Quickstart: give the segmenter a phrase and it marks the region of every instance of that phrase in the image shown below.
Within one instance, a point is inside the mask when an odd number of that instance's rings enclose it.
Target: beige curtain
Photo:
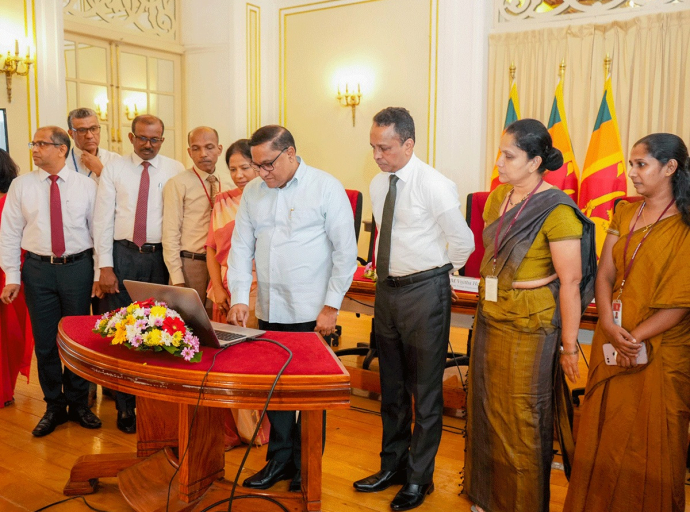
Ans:
[[[602,25],[582,25],[515,33],[503,33],[490,36],[486,179],[487,189],[504,121],[509,89],[509,66],[513,61],[517,68],[517,84],[522,118],[533,117],[547,124],[551,108],[561,60],[565,59],[566,67],[564,98],[568,126],[578,165],[582,169],[591,133],[602,97],[604,81],[604,59],[608,51],[613,60],[611,69],[614,98],[624,155],[628,155],[631,144],[645,135],[655,132],[669,132],[677,134],[690,144],[690,10],[675,13],[650,15]],[[635,191],[629,183],[629,192]]]

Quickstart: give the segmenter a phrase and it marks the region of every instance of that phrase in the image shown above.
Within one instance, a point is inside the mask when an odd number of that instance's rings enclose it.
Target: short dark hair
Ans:
[[[292,147],[296,149],[296,145],[293,136],[285,127],[278,125],[268,125],[260,128],[253,133],[249,141],[249,147],[254,147],[263,144],[267,142],[271,142],[271,149],[281,151],[288,147]]]
[[[19,174],[19,168],[10,156],[4,149],[0,149],[0,193],[7,193],[8,190],[11,183]]]
[[[94,116],[98,119],[97,113],[93,109],[87,108],[77,108],[69,112],[67,120],[68,128],[73,131],[72,121],[75,119],[81,119]]]
[[[377,126],[394,126],[394,130],[400,139],[401,145],[408,139],[412,139],[415,143],[415,129],[414,120],[407,109],[400,107],[389,107],[380,111],[374,116],[373,121]]]
[[[165,128],[163,121],[159,118],[155,116],[148,114],[143,114],[135,117],[132,121],[131,128],[131,132],[135,135],[135,129],[137,124],[140,123],[144,124],[149,125],[160,123],[162,130],[161,137],[164,133]]]
[[[538,172],[543,173],[547,170],[558,170],[563,164],[563,157],[561,151],[553,146],[551,136],[545,126],[540,121],[533,119],[523,119],[514,122],[507,127],[506,134],[511,134],[514,138],[516,146],[527,153],[530,160],[537,156],[541,157],[541,163]]]
[[[252,158],[251,152],[249,144],[249,139],[239,139],[231,144],[228,148],[225,154],[225,158],[226,164],[229,168],[229,164],[231,156],[236,153],[240,154],[244,157],[251,162]]]
[[[61,128],[57,126],[45,126],[38,129],[41,130],[47,130],[51,133],[50,137],[53,143],[67,146],[68,153],[71,147],[70,138],[66,131]]]

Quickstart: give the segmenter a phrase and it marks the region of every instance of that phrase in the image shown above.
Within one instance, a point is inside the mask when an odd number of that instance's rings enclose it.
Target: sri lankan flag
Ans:
[[[514,79],[511,83],[510,92],[502,136],[507,127],[514,122],[520,119],[520,113],[516,82]],[[498,177],[498,169],[495,163],[491,177],[491,185],[490,190],[494,190],[500,183]],[[495,160],[497,161],[500,155],[500,149]]]
[[[605,81],[604,93],[587,152],[580,186],[579,199],[579,208],[596,224],[596,239],[597,255],[600,256],[607,228],[612,218],[615,198],[626,196],[627,188],[624,159],[614,105],[610,74]]]
[[[577,204],[578,196],[579,170],[575,159],[566,120],[563,95],[563,82],[561,78],[556,88],[555,95],[550,116],[548,123],[548,130],[552,138],[553,146],[559,149],[563,155],[564,164],[560,169],[547,172],[544,179],[549,183],[561,189],[572,198]]]

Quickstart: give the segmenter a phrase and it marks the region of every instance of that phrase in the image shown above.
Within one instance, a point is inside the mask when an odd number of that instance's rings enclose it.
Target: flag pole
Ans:
[[[610,53],[607,53],[604,62],[605,80],[607,79],[610,73],[612,61],[612,59],[609,54]]]

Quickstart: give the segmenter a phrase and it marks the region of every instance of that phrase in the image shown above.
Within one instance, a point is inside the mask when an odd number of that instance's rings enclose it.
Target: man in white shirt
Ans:
[[[205,245],[208,235],[212,209],[216,194],[223,190],[230,190],[232,182],[228,173],[216,172],[216,163],[222,152],[222,147],[219,143],[217,131],[209,127],[197,127],[188,134],[188,153],[194,164],[192,168],[180,173],[168,181],[163,190],[163,203],[164,211],[162,241],[164,258],[173,285],[194,288],[200,296],[202,303],[206,305],[206,295],[209,279],[209,275],[206,263],[206,252]]]
[[[39,169],[14,179],[9,189],[0,225],[0,265],[6,274],[6,284],[0,296],[3,303],[9,304],[16,299],[20,289],[20,282],[24,281],[26,302],[33,330],[39,380],[47,406],[46,412],[31,434],[37,437],[48,435],[59,425],[69,420],[76,421],[86,428],[100,428],[101,422],[88,407],[88,382],[61,365],[56,342],[59,320],[66,315],[89,315],[91,295],[98,293],[98,283],[94,281],[92,218],[96,195],[96,183],[84,176],[70,171],[64,163],[71,142],[66,132],[58,127],[49,126],[38,129],[31,143],[33,162]],[[23,266],[21,266],[21,249],[27,251]]]
[[[246,325],[252,276],[252,260],[255,260],[258,288],[256,311],[260,329],[293,332],[316,331],[325,336],[333,333],[341,302],[351,283],[356,266],[357,248],[355,239],[353,211],[342,184],[328,173],[309,166],[297,155],[294,138],[283,126],[271,125],[260,128],[252,135],[250,143],[253,165],[263,180],[253,180],[246,185],[235,221],[229,258],[227,279],[231,294],[231,308],[228,314],[229,323]],[[301,425],[294,411],[268,411],[271,424],[266,467],[243,482],[244,487],[267,489],[280,480],[292,478],[289,491],[301,492]]]
[[[391,503],[392,510],[409,510],[422,504],[427,494],[434,490],[433,475],[435,458],[441,438],[443,405],[442,384],[450,325],[451,290],[448,272],[463,266],[474,249],[473,235],[461,213],[456,184],[414,156],[415,133],[414,122],[407,109],[390,107],[376,114],[370,134],[370,142],[375,160],[382,172],[374,177],[370,186],[373,213],[379,232],[377,243],[377,278],[374,320],[376,341],[379,356],[382,397],[381,413],[383,430],[380,471],[353,484],[359,492],[377,492],[395,484],[404,484]],[[414,432],[411,428],[413,397],[414,401]]]
[[[118,154],[99,147],[100,141],[101,127],[96,112],[88,108],[79,108],[71,111],[68,116],[68,131],[73,141],[73,145],[66,158],[66,164],[70,170],[86,175],[98,183],[102,171],[105,165],[114,159],[121,158]]]
[[[98,188],[97,203],[94,215],[94,244],[100,268],[100,285],[104,296],[101,300],[101,307],[106,311],[128,306],[132,301],[123,284],[125,279],[163,284],[168,284],[169,275],[162,255],[162,225],[163,211],[162,190],[169,179],[185,169],[181,163],[158,154],[164,141],[164,124],[159,118],[149,115],[140,115],[133,120],[129,138],[134,150],[132,154],[110,162],[103,170]],[[133,395],[117,392],[116,399],[118,414],[117,427],[125,433],[136,433],[135,399]]]

